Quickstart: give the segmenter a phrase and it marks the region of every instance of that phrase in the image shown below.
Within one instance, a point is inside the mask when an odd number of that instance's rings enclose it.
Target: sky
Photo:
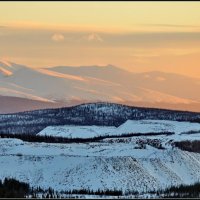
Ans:
[[[177,73],[200,78],[200,2],[125,2],[55,2],[12,2],[0,1],[0,59],[7,60],[37,68],[42,67],[48,67],[61,65],[70,66],[104,65],[111,64],[133,72],[158,71]]]

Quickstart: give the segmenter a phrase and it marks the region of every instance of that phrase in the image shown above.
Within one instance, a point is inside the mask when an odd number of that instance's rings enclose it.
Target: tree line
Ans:
[[[15,138],[20,139],[23,141],[32,142],[36,142],[55,143],[79,143],[94,142],[98,142],[104,139],[109,138],[122,138],[127,137],[142,136],[146,136],[165,135],[171,135],[175,133],[173,132],[153,132],[149,133],[144,133],[146,134],[140,133],[129,133],[117,135],[110,135],[98,136],[90,138],[72,138],[53,136],[47,135],[43,135],[25,134],[12,134],[0,133],[0,138]]]
[[[20,182],[16,180],[11,178],[12,179],[5,178],[4,181],[1,181],[0,179],[0,198],[25,198],[31,191],[29,184],[22,182]]]
[[[34,188],[32,187],[27,183],[22,182],[17,180],[13,178],[5,178],[4,181],[0,180],[0,198],[39,198],[37,197],[44,198],[61,198],[66,197],[67,194],[68,196],[75,195],[85,195],[116,196],[130,196],[128,195],[137,196],[138,198],[139,192],[137,191],[131,190],[123,192],[122,190],[112,189],[99,190],[85,189],[77,189],[62,191],[59,192],[49,187],[48,189],[43,189],[40,187]],[[155,190],[153,190],[146,193],[148,193],[154,195],[156,196],[154,197],[171,198],[199,198],[200,196],[200,183],[198,182],[190,185],[183,185],[183,184],[176,186],[172,186],[165,189]]]
[[[116,196],[120,196],[122,195],[122,191],[116,189],[110,190],[112,189],[101,190],[99,189],[95,191],[96,190],[84,189],[76,189],[58,192],[53,189],[49,187],[48,189],[43,189],[40,187],[35,188],[31,187],[28,183],[21,182],[15,179],[11,178],[5,178],[4,181],[0,181],[0,198],[36,198],[40,197],[41,198],[61,198],[66,195],[75,195],[73,194],[82,195],[103,195]]]
[[[186,141],[182,141],[174,142],[173,144],[174,146],[179,148],[179,149],[187,151],[192,152],[200,153],[200,141],[198,140],[191,141],[189,140],[184,140]]]
[[[199,198],[200,196],[200,183],[196,182],[198,183],[196,183],[189,185],[183,185],[183,184],[176,186],[172,186],[164,190],[159,190],[156,192],[158,196],[166,198]]]

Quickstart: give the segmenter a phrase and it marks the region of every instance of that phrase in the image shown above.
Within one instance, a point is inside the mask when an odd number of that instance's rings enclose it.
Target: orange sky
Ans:
[[[200,2],[0,2],[0,11],[1,15],[0,22],[0,58],[36,67],[59,65],[70,65],[74,66],[87,65],[101,65],[112,64],[133,72],[154,71],[161,71],[179,73],[191,76],[200,77]]]

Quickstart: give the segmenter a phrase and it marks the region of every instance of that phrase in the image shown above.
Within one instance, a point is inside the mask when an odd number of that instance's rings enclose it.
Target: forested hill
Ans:
[[[151,119],[170,120],[181,121],[200,122],[200,113],[188,112],[171,110],[150,108],[135,107],[118,104],[100,102],[102,103],[93,103],[83,104],[76,106],[63,108],[53,109],[38,110],[26,112],[11,114],[4,114],[0,115],[0,133],[13,133],[22,134],[20,133],[29,134],[36,134],[43,129],[48,126],[53,125],[63,125],[67,124],[82,125],[93,125],[118,126],[126,121],[126,120],[131,119],[139,120],[142,119]]]

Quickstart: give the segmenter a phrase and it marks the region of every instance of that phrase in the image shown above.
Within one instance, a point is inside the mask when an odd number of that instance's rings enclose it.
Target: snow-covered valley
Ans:
[[[200,153],[183,151],[172,145],[173,141],[195,140],[199,140],[200,136],[199,130],[200,124],[196,123],[168,121],[162,120],[129,120],[117,128],[111,127],[85,126],[85,130],[80,126],[70,126],[51,127],[50,132],[53,136],[57,136],[62,133],[62,135],[69,133],[68,137],[73,137],[74,132],[76,137],[80,137],[81,131],[83,131],[83,139],[87,135],[91,137],[98,135],[110,133],[117,134],[139,132],[141,133],[167,131],[174,131],[173,135],[154,135],[150,136],[146,135],[129,137],[111,138],[104,139],[98,142],[76,143],[63,144],[55,143],[55,144],[31,142],[27,142],[17,139],[0,138],[0,179],[7,177],[12,177],[22,181],[30,183],[30,186],[46,188],[51,187],[58,191],[64,190],[81,189],[103,190],[108,189],[116,189],[124,192],[133,191],[137,191],[141,193],[146,193],[173,185],[186,184],[191,184],[200,180]],[[161,148],[154,144],[161,144]],[[192,135],[190,131],[196,132]]]

